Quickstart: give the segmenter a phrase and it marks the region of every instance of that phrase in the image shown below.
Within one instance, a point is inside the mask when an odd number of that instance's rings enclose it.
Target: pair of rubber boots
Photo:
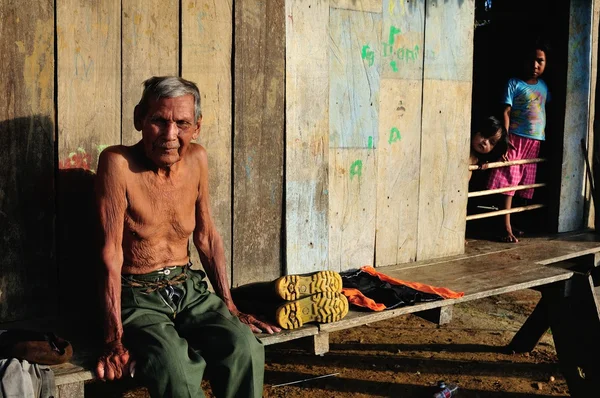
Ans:
[[[274,287],[276,295],[285,301],[275,309],[275,321],[284,329],[297,329],[310,322],[327,323],[337,321],[343,318],[348,313],[349,307],[348,300],[342,293],[342,279],[338,272],[331,271],[321,271],[305,275],[289,275],[281,277],[274,281]]]

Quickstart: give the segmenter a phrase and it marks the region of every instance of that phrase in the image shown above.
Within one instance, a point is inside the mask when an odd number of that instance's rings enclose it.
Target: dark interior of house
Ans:
[[[545,208],[511,215],[512,223],[527,233],[540,234],[556,232],[557,226],[560,179],[565,108],[569,11],[569,2],[557,0],[544,1],[536,0],[476,0],[474,40],[472,110],[472,126],[480,118],[494,115],[502,120],[502,93],[508,79],[512,77],[519,77],[522,71],[523,47],[531,41],[541,40],[548,44],[550,49],[547,59],[547,66],[542,78],[548,85],[551,95],[551,101],[547,103],[546,141],[542,143],[540,157],[549,159],[546,163],[538,164],[536,182],[547,183],[546,187],[536,189],[532,200],[526,201],[515,196],[512,207],[538,203],[546,204]],[[467,237],[493,239],[499,235],[498,229],[503,227],[503,216],[467,221]],[[502,194],[470,198],[467,214],[488,212],[500,207]],[[471,177],[469,192],[485,190],[489,171],[475,171]]]

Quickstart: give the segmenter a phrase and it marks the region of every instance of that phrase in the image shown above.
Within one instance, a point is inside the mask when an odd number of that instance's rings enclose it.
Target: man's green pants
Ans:
[[[201,384],[205,369],[216,397],[262,397],[264,366],[264,348],[248,327],[230,313],[222,300],[208,291],[203,272],[190,270],[186,267],[177,267],[140,275],[123,276],[122,291],[122,319],[124,330],[124,342],[136,362],[135,375],[149,390],[152,397],[204,397]],[[170,286],[164,282],[179,277],[183,282]],[[156,289],[156,283],[162,284],[160,288]]]

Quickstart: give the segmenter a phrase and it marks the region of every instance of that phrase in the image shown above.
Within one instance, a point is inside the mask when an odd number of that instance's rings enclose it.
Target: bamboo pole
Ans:
[[[479,191],[471,192],[468,193],[468,198],[475,197],[490,195],[500,193],[514,191],[544,187],[548,184],[542,183],[538,183],[534,184],[524,185],[508,187]]]
[[[466,218],[467,221],[485,218],[502,215],[515,213],[532,210],[547,207],[543,204],[535,204],[531,205],[496,211],[478,214],[470,215],[469,214]]]
[[[515,165],[519,165],[537,163],[546,162],[547,159],[543,158],[533,158],[531,159],[526,159],[507,161],[486,163],[486,169],[490,169],[510,166]],[[470,165],[469,168],[470,171],[476,170],[480,170],[482,166],[476,165]]]

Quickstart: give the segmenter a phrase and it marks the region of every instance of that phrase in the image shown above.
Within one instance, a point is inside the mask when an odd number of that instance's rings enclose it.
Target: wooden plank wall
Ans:
[[[433,1],[426,2],[425,25],[423,96],[421,143],[421,161],[419,199],[417,259],[421,260],[462,253],[464,249],[465,227],[468,181],[468,163],[473,56],[474,0],[441,2]]]
[[[563,232],[572,231],[582,228],[584,224],[585,192],[584,191],[585,165],[580,142],[588,137],[590,102],[591,45],[592,23],[593,12],[590,0],[571,0],[570,8],[567,81],[565,119],[563,143],[562,170],[560,184],[558,231]]]
[[[235,110],[233,168],[234,177],[233,264],[233,285],[275,279],[281,275],[284,259],[282,255],[283,179],[285,108],[285,15],[284,0],[238,0],[235,4],[235,25],[236,39],[234,69],[234,90]]]
[[[55,311],[56,255],[53,235],[55,198],[54,193],[54,141],[55,135],[54,72],[54,1],[37,1],[5,0],[0,3],[0,137],[0,228],[2,236],[0,240],[0,322],[51,314]]]
[[[142,81],[152,75],[179,74],[198,83],[202,98],[203,121],[199,141],[209,152],[211,203],[214,217],[224,240],[229,271],[234,285],[275,278],[284,273],[304,273],[323,269],[344,270],[371,263],[380,266],[461,253],[464,243],[473,31],[473,0],[439,2],[398,0],[250,0],[228,1],[191,0],[98,2],[87,4],[74,0],[58,0],[55,20],[52,2],[46,2],[33,14],[22,13],[15,0],[2,2],[1,30],[3,47],[2,79],[3,94],[18,92],[1,118],[8,131],[20,131],[4,142],[8,156],[1,188],[11,195],[0,197],[3,224],[13,231],[9,265],[1,267],[0,290],[9,303],[26,294],[22,288],[30,272],[17,267],[30,254],[17,244],[27,233],[18,229],[30,226],[17,199],[30,192],[28,172],[45,176],[35,189],[52,193],[54,125],[58,125],[57,256],[67,267],[60,277],[74,273],[85,257],[96,250],[81,230],[95,230],[95,217],[81,218],[81,214],[93,214],[93,176],[99,152],[107,145],[136,143],[140,136],[132,127],[132,111],[140,96]],[[44,210],[55,205],[51,193],[34,217],[48,224],[33,236],[37,255],[53,260],[51,219]],[[30,150],[37,154],[27,171],[15,166]],[[17,311],[0,303],[0,318],[18,318]],[[31,137],[42,130],[43,144]],[[54,55],[53,28],[59,37]],[[55,64],[58,92],[53,93]],[[94,267],[92,259],[84,265],[88,271]],[[19,282],[8,287],[7,276]],[[3,214],[22,214],[9,220]],[[36,191],[36,201],[45,196]],[[200,263],[194,249],[192,259]]]
[[[328,80],[329,0],[286,0],[286,126],[285,193],[286,227],[285,233],[286,273],[304,273],[328,268],[328,219],[329,189],[328,172],[329,138],[329,84]]]

